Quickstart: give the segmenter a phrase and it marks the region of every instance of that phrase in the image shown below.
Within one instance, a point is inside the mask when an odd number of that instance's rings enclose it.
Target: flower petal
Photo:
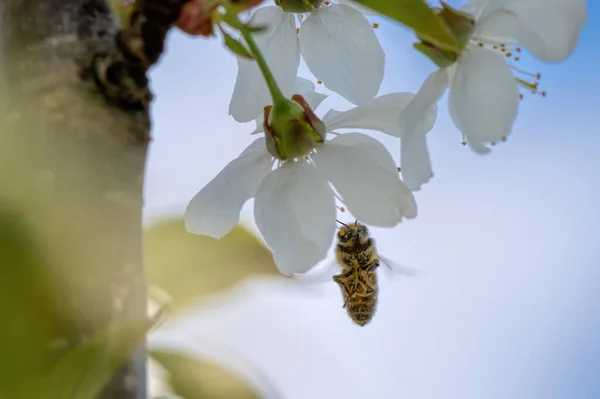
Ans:
[[[240,211],[246,201],[254,196],[263,179],[270,173],[272,166],[271,158],[266,149],[265,139],[261,138],[256,140],[241,153],[239,157],[230,162],[219,174],[195,195],[186,208],[184,219],[186,229],[191,233],[210,236],[218,239],[226,234],[238,224]]]
[[[254,212],[256,224],[267,244],[273,252],[276,264],[282,274],[290,276],[294,273],[304,273],[321,260],[325,258],[332,242],[335,229],[335,219],[336,211],[333,193],[327,181],[319,175],[313,166],[303,162],[287,162],[266,177],[259,188],[255,200]]]
[[[403,138],[406,134],[425,134],[433,128],[437,115],[437,103],[448,87],[450,81],[449,76],[451,72],[446,69],[442,69],[432,73],[427,78],[411,102],[403,109],[401,109],[399,115],[396,120],[398,127],[399,137]]]
[[[474,41],[479,39],[484,42],[501,43],[508,47],[517,45],[517,40],[520,22],[515,14],[504,9],[497,9],[497,10],[481,17],[476,23],[473,35]]]
[[[299,77],[296,77],[293,89],[291,93],[284,93],[287,97],[291,98],[292,94],[298,94],[302,95],[309,105],[313,111],[320,105],[322,101],[329,97],[325,94],[316,92],[315,88],[315,84],[311,81],[307,79]]]
[[[372,137],[358,133],[348,133],[339,136],[319,147],[316,154],[312,158],[318,171],[332,183],[342,198],[351,213],[366,224],[391,227],[399,223],[404,218],[416,218],[417,211],[415,199],[412,193],[399,178],[397,168],[391,155],[381,143]]]
[[[341,112],[333,109],[327,112],[323,119],[328,131],[333,131],[334,129],[349,128],[369,129],[383,132],[399,138],[397,114],[411,102],[415,95],[414,93],[404,92],[398,92],[379,96],[369,100],[366,104],[358,106],[346,111]]]
[[[258,26],[268,26],[265,31],[254,34],[254,38],[280,88],[284,92],[291,92],[297,72],[300,60],[300,48],[296,32],[296,27],[293,14],[283,12],[279,7],[270,6],[259,8],[255,11],[251,19],[251,24]],[[272,104],[271,97],[262,75],[255,61],[246,59],[238,56],[238,72],[229,110],[230,115],[238,122],[248,122],[260,115],[266,105]]]
[[[379,13],[368,7],[353,0],[338,0],[337,2],[341,4],[349,6],[355,9],[364,15],[367,16],[385,17],[386,16],[380,13]]]
[[[401,141],[401,149],[400,154],[402,175],[404,182],[409,189],[413,191],[419,191],[422,185],[428,182],[433,176],[433,172],[425,134],[411,134],[405,136]]]
[[[397,119],[399,137],[401,137],[401,164],[402,176],[405,183],[411,190],[416,191],[420,190],[422,184],[427,183],[433,175],[432,167],[426,141],[426,134],[433,129],[437,116],[437,102],[448,87],[450,70],[439,70],[429,75],[414,98],[400,113]]]
[[[513,0],[506,8],[517,15],[519,22],[518,38],[522,45],[528,49],[536,58],[548,62],[559,62],[569,56],[576,46],[579,38],[579,33],[587,20],[587,12],[584,0],[537,0],[517,1]]]
[[[336,92],[354,104],[363,104],[375,96],[378,92],[383,79],[385,59],[385,55],[371,24],[364,15],[351,7],[337,4],[326,7],[322,7],[311,13],[300,28],[299,38],[302,55],[307,65],[315,77],[323,81],[324,85],[329,89]]]
[[[461,129],[467,141],[476,151],[480,152],[485,143],[497,142],[511,133],[513,123],[518,111],[518,93],[516,81],[503,57],[495,52],[476,48],[464,53],[458,63],[455,74],[450,87],[449,106],[451,115],[457,127]]]

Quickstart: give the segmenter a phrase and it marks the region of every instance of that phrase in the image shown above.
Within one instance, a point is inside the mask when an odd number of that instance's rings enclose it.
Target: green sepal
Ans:
[[[414,48],[426,56],[440,68],[444,68],[449,66],[453,64],[457,61],[458,56],[456,53],[449,51],[444,51],[436,48],[428,44],[420,42],[422,43],[413,43]]]
[[[220,27],[219,27],[224,38],[224,42],[225,46],[231,50],[235,54],[248,59],[254,59],[253,55],[249,51],[242,43],[234,38],[226,32]]]
[[[275,0],[275,5],[281,7],[283,11],[293,13],[304,13],[311,12],[315,10],[321,6],[324,0]]]
[[[457,40],[462,50],[467,45],[475,29],[475,22],[470,15],[461,11],[448,6],[445,2],[441,2],[443,8],[438,14],[445,22],[449,27]]]
[[[439,48],[450,51],[459,51],[460,47],[458,42],[449,26],[441,19],[433,9],[428,6],[425,0],[353,0],[381,14],[385,15],[410,28],[421,38]]]

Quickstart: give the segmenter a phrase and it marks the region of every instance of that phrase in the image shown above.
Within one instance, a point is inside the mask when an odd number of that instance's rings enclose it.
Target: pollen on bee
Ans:
[[[379,24],[377,23],[373,23],[372,26],[373,29],[375,29],[379,28]]]

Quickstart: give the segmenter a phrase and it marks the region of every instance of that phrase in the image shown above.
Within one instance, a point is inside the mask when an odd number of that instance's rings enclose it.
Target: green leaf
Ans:
[[[452,51],[459,51],[460,49],[457,41],[449,27],[444,22],[427,4],[424,0],[352,0],[372,9],[377,12],[387,16],[414,30],[419,37],[433,44],[439,48]]]
[[[2,320],[0,331],[0,398],[16,398],[25,386],[30,386],[32,379],[39,378],[52,362],[52,353],[48,349],[53,339],[60,334],[63,313],[57,304],[59,301],[53,291],[52,284],[47,275],[48,264],[38,236],[31,227],[23,213],[11,204],[0,198],[0,291],[2,295],[0,302],[0,313]]]
[[[34,397],[39,398],[70,399],[95,399],[117,370],[133,353],[144,342],[146,334],[155,324],[155,320],[151,319],[116,321],[108,328],[98,333],[88,342],[81,345],[66,353],[57,363],[46,380],[40,384],[41,388]]]
[[[223,34],[224,38],[224,42],[225,46],[229,48],[233,52],[238,55],[242,57],[250,59],[254,59],[251,53],[247,50],[243,44],[221,29],[221,33]]]
[[[203,399],[207,398],[220,399],[258,399],[262,396],[245,381],[233,372],[228,370],[217,364],[209,361],[191,357],[180,354],[163,351],[153,350],[149,355],[156,361],[170,374],[169,383],[174,393],[186,399]]]
[[[238,226],[225,236],[218,240],[209,237],[196,235],[186,232],[182,219],[176,219],[156,224],[144,233],[144,257],[146,261],[147,280],[150,286],[156,286],[170,294],[173,299],[173,309],[176,310],[195,302],[199,297],[209,295],[227,289],[242,280],[251,276],[276,276],[284,279],[277,270],[270,251],[258,238],[244,228]]]

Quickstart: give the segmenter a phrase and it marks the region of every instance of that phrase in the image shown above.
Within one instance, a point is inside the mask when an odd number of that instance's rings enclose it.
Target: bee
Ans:
[[[380,264],[374,241],[370,236],[368,229],[365,225],[356,221],[350,225],[339,222],[342,226],[338,231],[335,253],[337,263],[341,268],[341,273],[333,276],[333,280],[339,285],[344,301],[343,305],[352,321],[361,326],[368,324],[372,319],[376,311],[378,291],[377,275],[376,271]]]
[[[379,286],[377,272],[381,259],[391,269],[396,272],[407,275],[413,275],[414,271],[395,264],[377,253],[374,239],[370,235],[368,227],[357,221],[348,225],[338,221],[342,225],[337,233],[337,241],[335,249],[336,263],[341,269],[340,273],[333,276],[333,280],[337,283],[341,290],[344,301],[343,305],[352,321],[360,326],[364,326],[372,320],[377,308]]]

